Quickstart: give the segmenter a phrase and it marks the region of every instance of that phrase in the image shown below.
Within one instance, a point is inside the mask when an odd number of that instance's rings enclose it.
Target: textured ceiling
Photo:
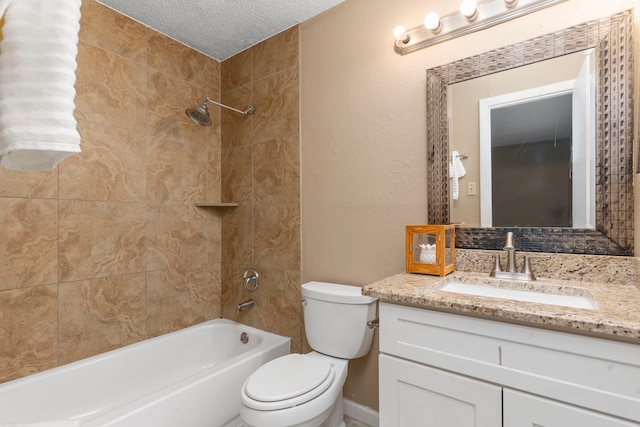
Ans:
[[[97,0],[100,2],[164,34],[220,61],[228,58],[282,31],[306,20],[344,1],[345,0]]]

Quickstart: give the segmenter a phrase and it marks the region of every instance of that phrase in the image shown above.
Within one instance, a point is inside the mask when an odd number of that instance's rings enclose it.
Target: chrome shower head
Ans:
[[[212,123],[208,111],[207,107],[207,103],[212,103],[221,107],[234,111],[243,115],[253,114],[255,112],[255,108],[252,105],[245,110],[240,110],[212,100],[209,98],[207,96],[202,104],[192,108],[185,110],[186,114],[194,123],[205,126],[210,126]]]
[[[197,106],[193,108],[187,109],[185,112],[187,116],[195,123],[204,126],[211,126],[212,122],[209,115],[207,107],[208,98],[202,104]]]

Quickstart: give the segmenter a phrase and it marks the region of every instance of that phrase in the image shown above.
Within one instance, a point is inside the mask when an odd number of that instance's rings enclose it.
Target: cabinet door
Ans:
[[[639,427],[640,424],[634,423],[604,415],[581,408],[546,399],[512,390],[505,389],[503,393],[504,422],[503,427],[567,427],[571,426],[588,427]]]
[[[379,359],[380,365],[380,427],[493,427],[500,426],[502,422],[501,397],[501,387],[492,385],[437,369],[382,354]]]

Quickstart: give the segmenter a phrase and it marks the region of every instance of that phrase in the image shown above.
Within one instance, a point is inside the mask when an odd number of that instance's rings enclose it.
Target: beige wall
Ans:
[[[301,25],[301,164],[302,178],[302,281],[324,280],[363,285],[404,270],[404,225],[426,222],[426,172],[425,69],[637,6],[637,0],[606,2],[599,0],[572,0],[536,13],[486,30],[401,57],[393,51],[392,28],[401,22],[408,27],[418,26],[426,12],[433,10],[443,15],[454,11],[460,3],[456,0],[434,0],[430,2],[407,0],[400,3],[388,0],[348,0],[341,5]],[[345,395],[368,406],[377,407],[376,347],[369,356],[351,363]],[[635,53],[637,71],[640,52],[636,46]],[[640,10],[636,9],[636,22],[640,21]],[[634,42],[640,43],[637,27]]]
[[[239,203],[239,207],[227,210],[223,218],[222,251],[223,317],[231,319],[292,338],[292,351],[300,352],[302,344],[300,289],[300,206],[299,107],[298,27],[294,27],[263,42],[227,60],[222,63],[222,99],[229,105],[244,108],[253,103],[256,109],[253,115],[244,117],[232,112],[224,112],[222,116],[222,195],[224,201]],[[256,292],[250,293],[243,289],[242,273],[249,266],[253,266],[260,275],[260,286]],[[256,301],[255,307],[240,314],[235,313],[236,304],[250,298]]]
[[[83,0],[76,89],[76,116],[82,140],[82,152],[63,161],[55,170],[44,172],[13,172],[0,169],[0,382],[23,376],[220,316],[220,212],[195,208],[195,201],[220,199],[220,111],[211,108],[214,126],[200,127],[187,120],[184,110],[201,102],[207,89],[211,98],[219,98],[220,64],[91,0]]]

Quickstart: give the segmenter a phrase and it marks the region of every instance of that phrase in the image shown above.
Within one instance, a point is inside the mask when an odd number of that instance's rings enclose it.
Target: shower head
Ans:
[[[212,100],[207,97],[206,98],[203,103],[193,108],[188,109],[185,111],[187,116],[195,123],[204,126],[210,126],[212,123],[208,111],[207,107],[207,103],[212,103],[219,106],[239,113],[244,115],[251,114],[255,113],[255,109],[252,105],[245,110],[239,110],[220,103]]]
[[[185,111],[187,116],[195,123],[204,126],[210,126],[212,123],[208,112],[206,100],[204,103],[193,108],[188,109]]]

